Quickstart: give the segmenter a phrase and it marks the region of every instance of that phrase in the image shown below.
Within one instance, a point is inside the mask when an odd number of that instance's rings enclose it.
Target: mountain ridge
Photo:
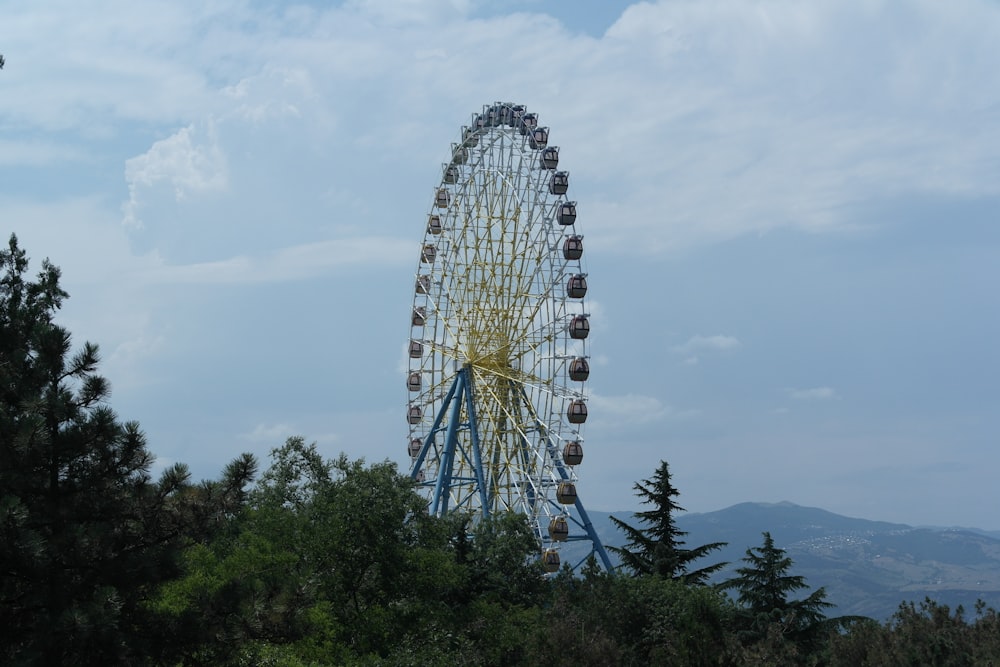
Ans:
[[[995,608],[1000,608],[1000,535],[981,529],[919,526],[843,516],[823,509],[798,505],[789,501],[770,503],[748,501],[710,512],[678,514],[675,518],[687,547],[717,542],[727,542],[727,546],[699,561],[702,565],[725,561],[729,564],[712,579],[717,582],[733,576],[748,548],[761,546],[764,532],[769,532],[777,545],[793,559],[792,575],[803,575],[811,590],[824,586],[828,600],[836,605],[830,615],[855,614],[886,620],[905,600],[918,602],[928,597],[954,608],[959,605],[971,611],[980,599]],[[633,512],[588,512],[604,545],[622,547],[626,539],[610,520],[610,515],[638,527]]]

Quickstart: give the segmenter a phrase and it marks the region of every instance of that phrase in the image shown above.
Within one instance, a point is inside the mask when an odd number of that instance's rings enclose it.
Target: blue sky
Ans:
[[[587,458],[580,470],[580,495],[593,510],[634,509],[632,484],[667,459],[689,511],[712,511],[740,501],[790,501],[872,519],[998,529],[1000,450],[1000,295],[1000,4],[985,1],[729,0],[650,2],[495,2],[404,0],[296,3],[253,1],[99,3],[100,10],[68,2],[0,3],[0,178],[0,232],[15,231],[36,263],[46,256],[62,268],[70,298],[62,315],[77,340],[100,343],[116,411],[141,423],[160,462],[184,461],[198,477],[213,477],[240,451],[265,452],[299,433],[329,453],[406,463],[403,355],[418,247],[441,164],[470,114],[494,100],[518,101],[539,114],[561,152],[587,241],[593,357]]]

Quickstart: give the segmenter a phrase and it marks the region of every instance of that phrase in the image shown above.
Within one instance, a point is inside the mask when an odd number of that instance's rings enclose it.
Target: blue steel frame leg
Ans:
[[[462,369],[461,373],[467,374],[465,381],[465,388],[466,410],[469,421],[470,436],[473,452],[473,467],[480,498],[480,506],[484,517],[489,517],[491,513],[488,498],[489,498],[485,481],[478,429],[478,418],[475,410],[473,377],[470,369],[467,367]]]
[[[612,572],[611,561],[578,495],[575,506],[580,516],[580,522],[592,544],[592,550],[598,554],[607,572]],[[543,425],[536,417],[536,426],[544,438],[554,465],[563,480],[570,480],[569,475],[559,456],[558,449],[552,441]],[[531,405],[524,390],[523,386],[520,386],[522,399],[527,407]]]
[[[605,567],[607,573],[612,571],[610,559],[598,536],[590,518],[578,495],[575,506],[580,516],[581,523],[591,542],[593,551],[597,553]],[[547,440],[553,451],[552,457],[556,468],[563,480],[569,480],[570,477],[565,467],[561,461],[556,455],[557,449],[548,438],[546,434]]]
[[[435,517],[447,513],[452,476],[454,457],[457,446],[457,436],[462,404],[461,396],[465,388],[465,376],[463,368],[459,373],[456,382],[457,386],[456,399],[451,407],[451,413],[446,433],[444,449],[440,461],[431,512]]]
[[[470,428],[473,464],[483,516],[489,516],[488,491],[484,477],[471,370],[464,366],[458,373],[443,402],[430,431],[423,444],[410,473],[411,479],[415,479],[422,467],[430,448],[434,443],[436,435],[441,429],[441,424],[450,407],[450,416],[445,436],[444,448],[441,454],[431,511],[435,516],[447,512],[455,453],[458,448],[458,432],[463,425],[459,423],[462,405],[464,401],[469,422],[463,426]],[[608,572],[612,570],[611,562],[581,501],[578,496],[575,506],[580,518],[578,525],[582,526],[592,544],[592,551],[596,552]],[[536,426],[548,444],[553,462],[562,480],[570,480],[569,475],[559,457],[557,449],[541,423],[535,418]],[[523,387],[519,387],[525,405],[531,408]],[[522,457],[527,456],[526,442],[522,442]],[[533,505],[534,494],[530,493]]]
[[[442,407],[436,416],[431,429],[421,448],[420,452],[415,460],[410,473],[411,479],[415,479],[422,467],[428,451],[433,444],[437,433],[440,429],[440,425],[446,412],[448,405],[453,398],[459,383],[457,379],[450,388],[442,404]]]
[[[604,565],[606,571],[610,573],[613,569],[608,555],[602,543],[596,533],[596,531],[582,503],[578,497],[575,504],[577,510],[584,525],[584,528],[591,541],[593,551],[597,553]]]
[[[483,475],[481,451],[473,397],[473,387],[471,371],[468,367],[463,367],[458,372],[440,408],[430,431],[424,442],[411,470],[411,478],[415,479],[422,466],[446,415],[450,412],[443,445],[443,449],[440,455],[436,481],[430,510],[433,515],[438,516],[448,511],[456,451],[463,449],[459,443],[458,433],[464,427],[470,429],[474,474],[483,514],[489,516],[488,496]],[[470,421],[464,424],[460,422],[463,401]],[[462,450],[462,454],[468,459],[469,452]]]

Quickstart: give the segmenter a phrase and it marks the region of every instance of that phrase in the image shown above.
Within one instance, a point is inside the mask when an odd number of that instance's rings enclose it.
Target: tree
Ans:
[[[524,664],[580,665],[721,665],[727,649],[726,633],[733,613],[733,604],[713,587],[688,585],[681,581],[656,576],[630,577],[617,572],[602,572],[596,565],[591,574],[582,578],[557,576],[552,579],[552,602],[545,606],[544,622],[538,628],[533,646],[533,659]]]
[[[273,659],[283,664],[485,664],[517,664],[527,636],[537,624],[537,605],[548,586],[537,559],[537,544],[524,515],[503,514],[472,524],[464,514],[430,517],[411,480],[388,461],[369,465],[340,456],[329,460],[297,436],[272,452],[272,462],[250,493],[246,509],[209,543],[193,545],[186,553],[183,575],[162,585],[152,605],[172,635],[192,640],[158,656],[161,664],[262,664]]]
[[[680,492],[672,486],[668,463],[662,460],[652,478],[637,482],[634,487],[643,504],[652,505],[653,509],[635,513],[636,518],[645,526],[640,528],[634,527],[612,516],[610,520],[626,534],[627,542],[624,547],[610,547],[621,559],[624,567],[636,575],[654,575],[677,580],[690,584],[705,584],[711,574],[724,567],[727,563],[719,563],[692,570],[691,565],[708,554],[725,546],[724,541],[687,549],[682,538],[687,533],[676,526],[675,514],[685,510],[673,500]]]
[[[87,342],[73,355],[70,333],[53,320],[67,294],[59,285],[60,271],[46,260],[35,282],[26,278],[29,261],[13,234],[6,249],[0,251],[0,628],[0,660],[6,664],[62,665],[83,662],[117,664],[140,660],[148,651],[153,622],[142,605],[152,585],[174,575],[180,550],[200,529],[206,529],[252,472],[252,458],[233,466],[233,477],[219,486],[190,487],[186,467],[175,464],[155,483],[148,472],[154,459],[137,423],[122,423],[107,404],[110,384],[95,372],[99,362],[98,346]],[[202,503],[210,497],[211,509]]]
[[[742,606],[745,622],[746,638],[752,642],[764,638],[773,625],[779,627],[783,635],[795,640],[814,638],[821,629],[830,628],[831,624],[826,623],[824,609],[835,606],[825,600],[825,589],[821,587],[800,600],[790,599],[790,595],[797,591],[808,588],[803,576],[789,575],[793,562],[783,549],[776,547],[769,532],[763,532],[764,541],[761,547],[748,548],[743,561],[748,565],[736,569],[737,576],[721,583],[720,589],[738,591],[738,603]],[[838,624],[852,619],[843,618],[833,619]]]
[[[975,604],[975,618],[968,619],[962,606],[952,609],[929,598],[918,603],[911,601],[902,602],[897,610],[885,624],[881,625],[873,620],[852,625],[848,632],[835,634],[831,640],[828,664],[832,667],[852,667],[856,665],[922,665],[946,667],[995,664],[1000,652],[1000,615],[980,600]]]

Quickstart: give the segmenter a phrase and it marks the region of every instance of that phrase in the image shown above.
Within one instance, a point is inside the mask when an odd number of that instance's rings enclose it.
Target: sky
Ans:
[[[266,457],[290,435],[302,435],[326,454],[408,463],[404,355],[419,247],[443,160],[472,114],[496,100],[523,104],[551,129],[586,238],[592,367],[580,496],[589,510],[638,510],[633,486],[666,459],[686,510],[707,513],[743,501],[793,502],[853,516],[914,524],[1000,529],[1000,353],[1000,4],[994,0],[732,0],[602,1],[349,0],[342,2],[49,0],[0,2],[0,233],[15,232],[37,268],[45,257],[62,268],[68,299],[59,317],[77,343],[99,343],[116,413],[141,424],[159,466],[184,461],[197,478],[213,478],[241,451]]]

